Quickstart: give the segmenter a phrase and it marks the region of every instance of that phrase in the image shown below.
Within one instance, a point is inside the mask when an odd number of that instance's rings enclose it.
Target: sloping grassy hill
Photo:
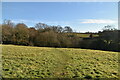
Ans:
[[[6,78],[45,78],[54,78],[58,77],[73,78],[79,77],[80,78],[118,78],[118,54],[117,52],[113,52],[94,50],[82,49],[64,48],[55,48],[37,47],[18,46],[10,45],[2,45],[2,49],[3,67],[3,77]]]
[[[91,33],[66,33],[64,34],[70,35],[74,35],[81,38],[89,38],[91,34]],[[99,35],[98,34],[92,33],[93,38],[94,37],[99,37]]]
[[[77,36],[82,38],[86,38],[90,37],[90,32],[89,34],[85,33],[76,33]],[[93,37],[98,37],[100,35],[96,34],[92,34]]]

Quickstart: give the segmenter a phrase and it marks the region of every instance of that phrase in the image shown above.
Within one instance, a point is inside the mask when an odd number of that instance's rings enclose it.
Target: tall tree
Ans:
[[[37,23],[35,26],[35,27],[37,30],[46,28],[47,26],[48,28],[48,25],[43,23]]]
[[[29,45],[33,46],[35,41],[36,35],[37,37],[37,31],[34,27],[30,27],[32,28],[29,28]]]
[[[16,42],[17,44],[28,45],[29,41],[28,42],[29,38],[29,31],[27,27],[24,23],[18,23],[15,28],[15,32]]]
[[[60,33],[64,30],[63,29],[60,25],[56,26],[52,26],[52,30],[55,32]]]
[[[14,28],[13,30],[14,24],[12,21],[8,20],[4,20],[3,24],[2,25],[2,39],[3,43],[8,44],[8,43],[12,43],[14,32]]]
[[[64,29],[63,33],[64,32],[70,33],[73,32],[72,28],[68,26],[65,26]]]

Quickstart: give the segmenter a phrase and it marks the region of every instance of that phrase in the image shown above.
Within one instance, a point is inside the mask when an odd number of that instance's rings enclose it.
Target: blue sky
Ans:
[[[118,3],[116,2],[3,2],[2,5],[2,16],[3,20],[6,19],[12,20],[12,21],[16,23],[23,22],[29,26],[29,27],[33,26],[37,23],[40,22],[45,23],[49,25],[60,25],[64,27],[65,26],[71,26],[75,31],[86,32],[86,31],[95,32],[100,30],[106,25],[112,25],[117,28],[118,27],[117,23],[118,17]]]

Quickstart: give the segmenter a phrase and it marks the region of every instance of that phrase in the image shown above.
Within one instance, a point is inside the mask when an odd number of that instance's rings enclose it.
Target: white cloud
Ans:
[[[102,24],[107,24],[105,23],[110,24],[117,23],[117,21],[116,20],[104,19],[83,19],[85,20],[80,23],[89,23]]]
[[[40,22],[40,23],[44,23],[48,25],[56,25],[67,26],[71,26],[69,25],[73,22],[69,21],[54,21],[40,20],[34,20],[20,19],[15,19],[10,21],[12,21],[12,22],[16,24],[19,23],[24,23],[28,25],[31,24],[34,26],[36,24]],[[78,21],[77,23],[79,23]]]
[[[12,20],[12,22],[17,23],[23,23],[21,22],[26,23],[36,23],[40,21],[29,20],[19,19],[14,19],[16,20]]]

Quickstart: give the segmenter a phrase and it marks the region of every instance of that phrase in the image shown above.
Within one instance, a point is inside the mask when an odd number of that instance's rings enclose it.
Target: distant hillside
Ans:
[[[89,38],[91,34],[92,34],[93,37],[99,37],[98,33],[65,33],[66,34],[71,35],[75,35],[79,37],[80,38]]]

